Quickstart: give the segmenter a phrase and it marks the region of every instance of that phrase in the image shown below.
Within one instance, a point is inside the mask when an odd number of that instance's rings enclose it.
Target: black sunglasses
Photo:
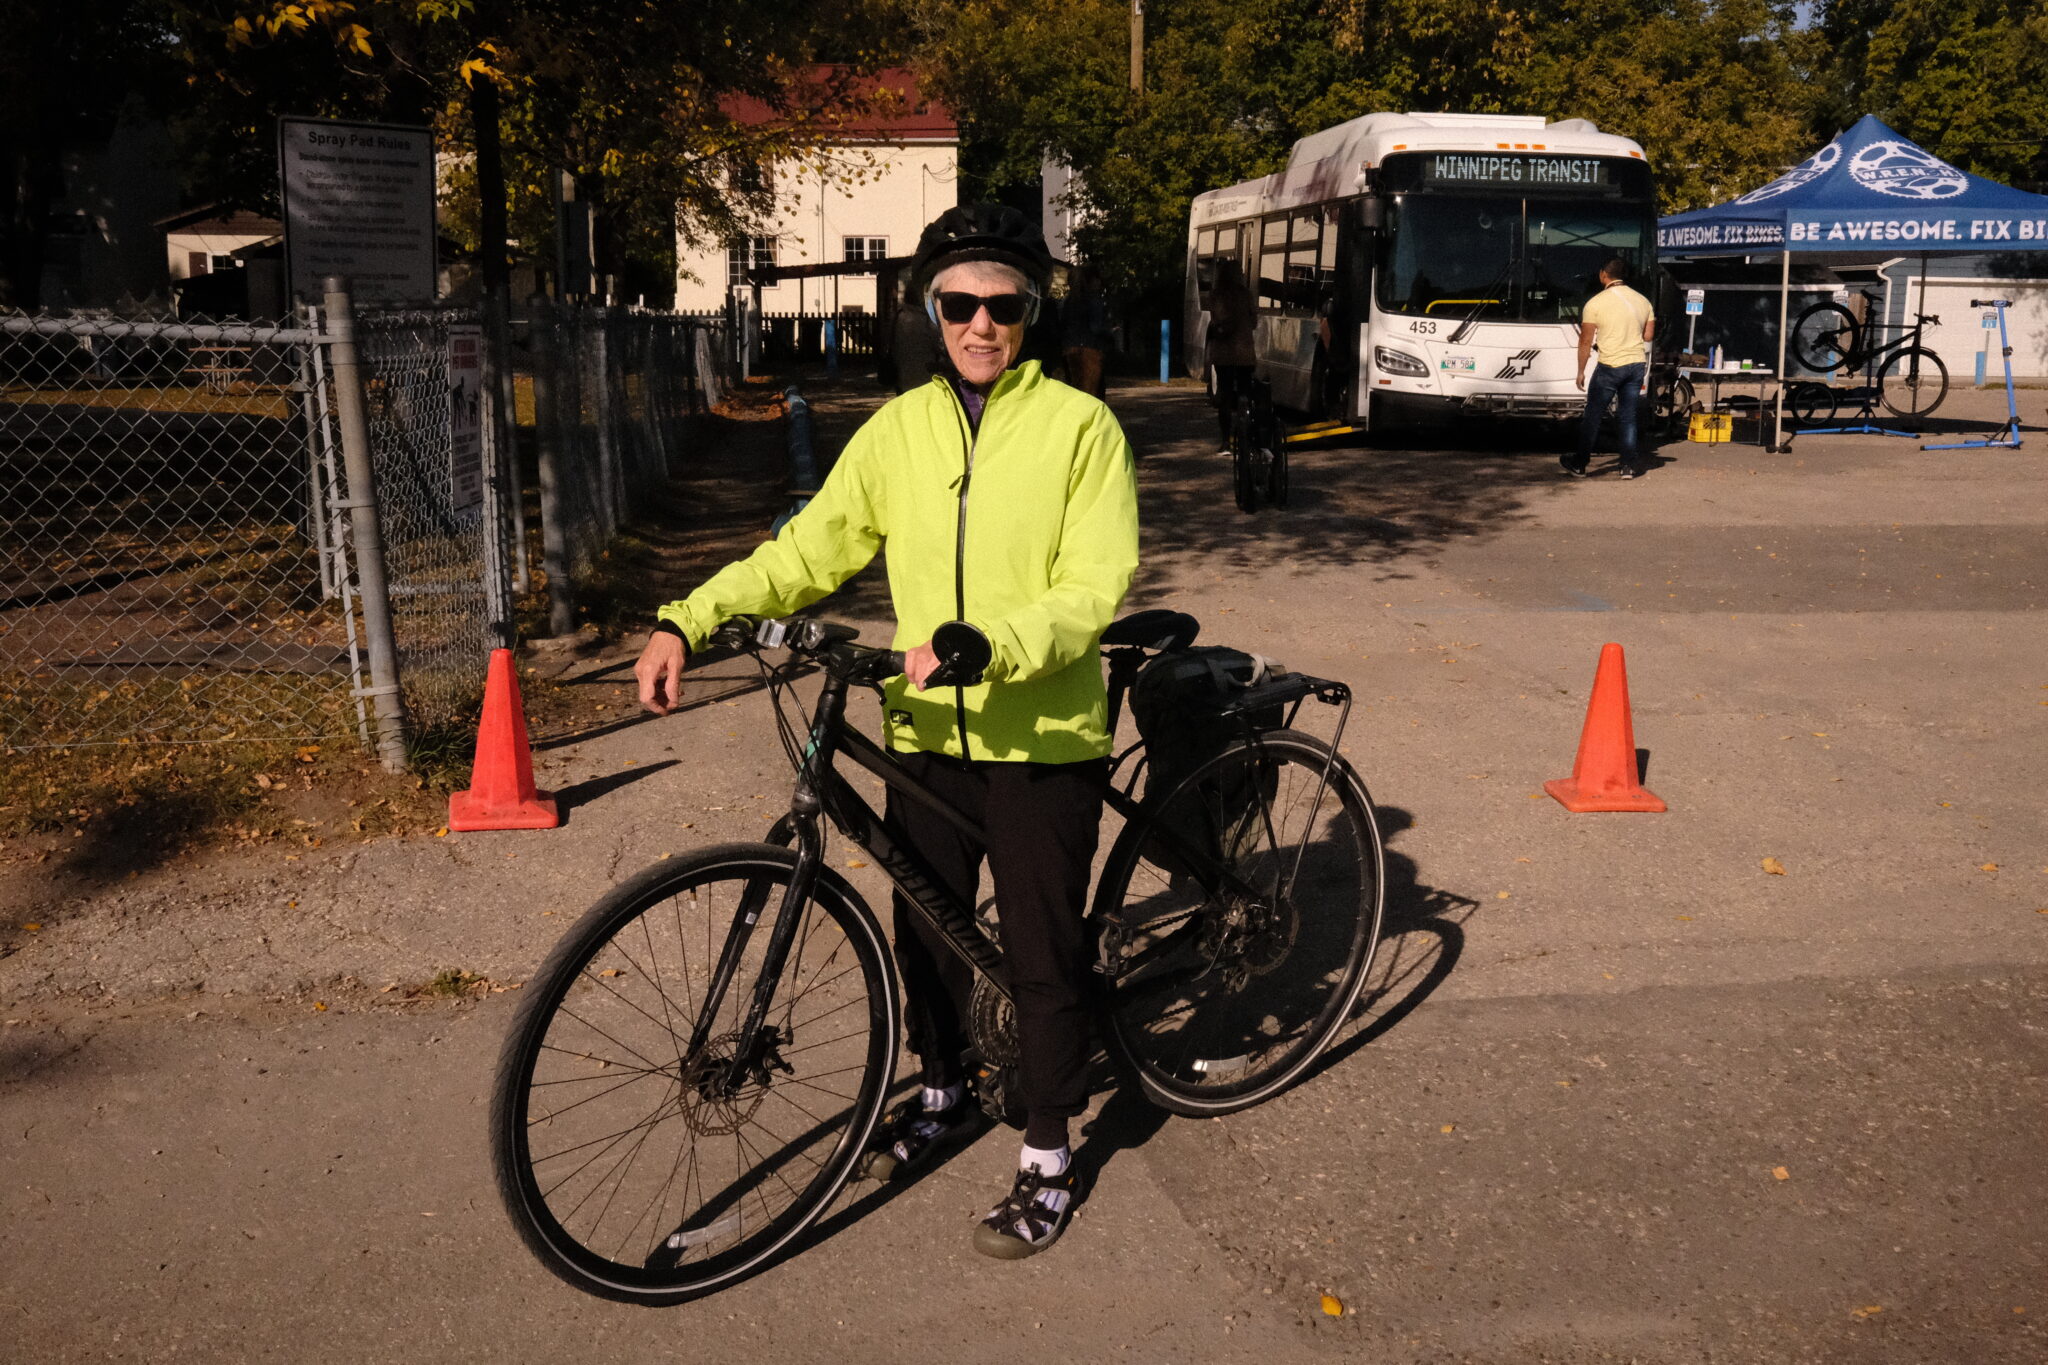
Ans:
[[[1015,293],[982,296],[962,291],[940,291],[935,295],[940,315],[947,323],[962,324],[971,322],[981,308],[986,307],[992,322],[999,326],[1013,326],[1025,321],[1031,300],[1028,295]]]

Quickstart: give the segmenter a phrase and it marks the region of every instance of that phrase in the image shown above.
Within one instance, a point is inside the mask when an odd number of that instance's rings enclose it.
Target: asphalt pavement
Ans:
[[[856,1188],[803,1253],[734,1291],[673,1310],[632,1310],[578,1296],[528,1259],[494,1202],[484,1150],[484,1104],[510,1001],[563,926],[619,876],[663,854],[763,831],[789,786],[761,695],[737,663],[703,669],[679,715],[636,718],[626,651],[575,658],[560,681],[589,702],[572,728],[538,737],[541,782],[574,794],[563,831],[392,839],[295,857],[243,852],[164,861],[118,881],[7,864],[0,907],[46,924],[0,966],[0,1355],[19,1360],[409,1360],[448,1350],[511,1360],[963,1360],[1018,1349],[1083,1360],[2035,1362],[2048,1357],[2042,1200],[2048,849],[2039,778],[2048,754],[2048,442],[2037,393],[2022,393],[2023,449],[1920,452],[1917,440],[1865,435],[1798,437],[1790,454],[1673,443],[1645,479],[1561,477],[1556,433],[1518,428],[1296,452],[1291,507],[1238,513],[1198,390],[1129,384],[1111,396],[1139,451],[1146,560],[1129,604],[1193,611],[1209,637],[1351,682],[1359,696],[1343,746],[1372,787],[1389,841],[1388,927],[1365,1010],[1313,1078],[1265,1106],[1217,1121],[1170,1119],[1115,1093],[1100,1096],[1085,1147],[1096,1188],[1061,1246],[1021,1266],[982,1261],[968,1234],[1006,1183],[1014,1135],[996,1131],[907,1189]],[[1570,769],[1601,644],[1625,646],[1636,742],[1665,815],[1571,815],[1541,792]],[[452,1002],[399,991],[452,967],[496,983]],[[1939,416],[1989,426],[2003,416],[2003,393],[1953,393]],[[876,624],[887,602],[871,573],[844,594],[844,616]],[[849,387],[815,400],[842,424],[873,403]],[[678,544],[726,545],[731,525],[670,527]],[[703,517],[733,518],[734,500],[705,496]],[[871,868],[848,872],[879,903]]]

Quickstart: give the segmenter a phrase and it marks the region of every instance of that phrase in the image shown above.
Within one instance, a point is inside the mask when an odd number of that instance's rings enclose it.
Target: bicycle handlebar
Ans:
[[[712,643],[741,652],[777,647],[822,662],[829,671],[854,683],[876,684],[905,672],[904,652],[857,644],[857,628],[814,618],[770,619],[742,616],[729,619],[712,632]],[[970,686],[979,683],[993,652],[985,634],[970,623],[953,621],[942,624],[934,633],[932,644],[941,666],[926,679],[926,686]]]

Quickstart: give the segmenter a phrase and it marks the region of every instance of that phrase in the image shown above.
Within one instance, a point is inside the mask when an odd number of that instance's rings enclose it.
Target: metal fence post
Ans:
[[[566,637],[576,628],[563,495],[562,364],[558,349],[557,309],[545,299],[535,299],[532,306],[533,373],[538,484],[542,525],[543,565],[549,596],[549,634]]]
[[[391,772],[403,771],[406,763],[406,713],[399,680],[396,645],[387,584],[363,379],[356,346],[353,309],[346,279],[337,276],[324,279],[326,325],[330,339],[335,406],[347,479],[347,499],[339,505],[348,510],[371,675],[370,697],[377,720],[377,746],[384,767]]]
[[[618,491],[620,455],[615,427],[616,414],[613,399],[610,369],[610,309],[598,309],[595,314],[589,360],[594,377],[593,412],[597,458],[596,485],[603,539],[609,539],[618,529],[620,518]]]

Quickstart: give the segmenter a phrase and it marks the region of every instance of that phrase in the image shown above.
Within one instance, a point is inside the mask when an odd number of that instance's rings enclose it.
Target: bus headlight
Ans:
[[[1375,365],[1381,370],[1391,374],[1416,377],[1426,377],[1429,372],[1424,362],[1406,353],[1381,346],[1374,348]]]

